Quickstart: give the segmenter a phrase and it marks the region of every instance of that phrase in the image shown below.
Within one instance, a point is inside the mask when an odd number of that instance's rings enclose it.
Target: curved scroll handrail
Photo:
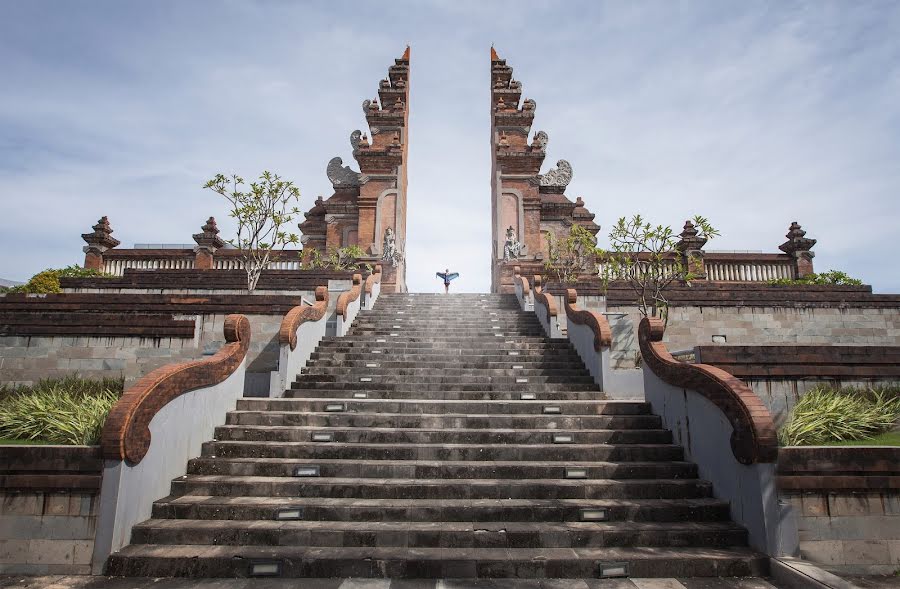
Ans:
[[[318,286],[315,291],[315,303],[311,305],[302,304],[292,308],[284,317],[281,323],[279,331],[279,341],[280,345],[289,345],[290,349],[295,350],[297,343],[297,330],[302,323],[309,321],[319,321],[326,314],[329,296],[327,286]]]
[[[671,385],[696,391],[717,406],[725,415],[733,427],[731,445],[734,456],[741,464],[770,463],[776,462],[778,447],[776,430],[771,415],[763,401],[742,381],[725,371],[708,365],[683,363],[674,359],[662,341],[665,327],[661,319],[644,317],[641,321],[638,332],[640,349],[644,362],[661,380]]]
[[[351,289],[342,293],[338,299],[336,309],[337,314],[346,318],[347,308],[350,303],[359,299],[362,289],[361,285],[362,279],[361,274],[353,274],[352,279],[352,285]]]
[[[610,327],[606,318],[602,315],[593,311],[580,309],[577,305],[577,293],[576,289],[567,289],[566,293],[565,308],[567,319],[571,323],[579,325],[587,325],[594,332],[594,348],[598,353],[604,347],[611,347],[612,336]]]
[[[542,279],[540,275],[535,275],[533,279],[534,283],[534,294],[535,302],[540,301],[547,310],[547,321],[550,322],[552,317],[556,317],[558,314],[558,310],[554,296],[545,294],[542,287]]]
[[[225,345],[213,356],[201,360],[167,365],[152,371],[135,382],[123,395],[111,411],[104,425],[101,438],[102,453],[106,459],[127,460],[133,464],[139,463],[148,452],[151,441],[149,426],[152,419],[163,407],[178,397],[190,391],[215,385],[224,381],[242,364],[248,350],[251,336],[250,322],[245,315],[233,314],[226,317],[224,327]]]
[[[521,286],[522,296],[526,298],[529,296],[531,289],[528,281],[525,277],[521,275],[521,270],[520,266],[514,266],[514,281],[518,282]]]
[[[379,284],[381,282],[382,274],[382,267],[380,264],[375,266],[374,271],[366,278],[365,283],[365,294],[368,296],[372,294],[373,290],[375,284]]]

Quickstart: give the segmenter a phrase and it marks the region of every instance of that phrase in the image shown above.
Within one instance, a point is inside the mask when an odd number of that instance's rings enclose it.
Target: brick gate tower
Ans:
[[[593,221],[594,215],[585,208],[581,197],[573,202],[563,194],[573,175],[572,167],[567,160],[559,160],[554,168],[543,174],[539,173],[546,154],[549,137],[545,131],[537,131],[529,143],[529,137],[536,107],[533,99],[521,101],[522,85],[512,77],[513,70],[491,47],[491,146],[492,168],[491,184],[492,214],[492,293],[513,293],[513,267],[518,265],[540,273],[543,261],[548,254],[546,233],[550,232],[559,238],[567,236],[572,225],[581,224],[595,235],[600,229]]]
[[[388,70],[388,77],[380,81],[377,99],[364,101],[362,107],[370,132],[353,131],[350,136],[353,157],[358,164],[360,172],[344,165],[341,157],[332,158],[325,169],[335,193],[325,200],[320,195],[299,226],[302,233],[303,259],[308,261],[314,249],[324,256],[338,248],[357,245],[367,254],[361,261],[380,262],[383,266],[382,292],[403,292],[407,291],[405,256],[407,197],[407,183],[410,50],[408,46],[404,53]]]

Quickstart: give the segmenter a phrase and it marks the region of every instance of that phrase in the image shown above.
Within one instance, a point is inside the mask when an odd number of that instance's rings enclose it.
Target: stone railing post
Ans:
[[[794,268],[794,277],[798,279],[802,278],[814,272],[812,260],[816,254],[810,250],[816,244],[817,240],[805,237],[806,233],[797,221],[793,221],[786,236],[788,240],[778,248],[792,257]]]
[[[210,217],[207,221],[201,228],[201,233],[194,234],[193,238],[197,245],[194,249],[195,257],[194,269],[208,270],[214,268],[214,260],[213,256],[216,250],[224,246],[225,244],[224,240],[218,236],[219,231],[214,217]]]
[[[84,268],[99,271],[103,271],[103,253],[119,245],[120,241],[111,236],[112,230],[109,222],[107,216],[103,216],[99,220],[97,224],[92,227],[93,233],[82,234],[82,238],[87,244],[83,249],[85,256]]]
[[[708,242],[707,238],[700,237],[692,221],[686,220],[683,231],[680,235],[680,240],[675,246],[682,257],[682,262],[685,268],[697,279],[703,280],[707,279],[707,275],[705,266],[703,246]]]

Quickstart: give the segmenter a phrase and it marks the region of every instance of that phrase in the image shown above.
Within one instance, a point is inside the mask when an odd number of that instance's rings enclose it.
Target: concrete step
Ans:
[[[646,548],[557,548],[553,549],[457,548],[352,547],[246,546],[205,546],[199,553],[196,546],[134,544],[110,557],[107,573],[114,576],[246,577],[251,575],[253,564],[270,563],[277,565],[278,577],[444,578],[597,578],[602,567],[618,563],[627,567],[627,574],[632,577],[731,577],[764,576],[767,572],[768,557],[745,548],[661,548],[650,550]]]
[[[599,511],[610,522],[629,521],[667,522],[672,521],[723,521],[729,518],[729,503],[714,498],[678,499],[555,499],[490,499],[482,500],[452,499],[418,500],[300,497],[280,497],[183,495],[179,497],[169,497],[154,503],[152,517],[157,518],[220,520],[273,520],[286,510],[298,510],[297,516],[306,521],[321,521],[470,522],[573,522],[582,520],[586,509],[596,517]]]
[[[430,399],[441,400],[501,401],[518,402],[523,398],[539,400],[601,400],[607,398],[604,393],[597,391],[562,391],[548,390],[545,386],[537,392],[522,389],[517,391],[430,391],[426,392],[421,389],[413,391],[406,391],[398,390],[388,387],[381,389],[374,389],[367,387],[366,389],[354,388],[349,388],[341,390],[317,388],[311,389],[294,388],[290,390],[289,397],[296,399],[311,399],[332,398],[347,399],[362,398],[387,400],[392,399],[420,399],[427,394]]]
[[[366,413],[393,413],[431,414],[450,413],[475,414],[517,414],[540,415],[556,413],[562,415],[623,415],[646,414],[649,409],[645,403],[616,401],[535,401],[523,400],[513,403],[503,401],[433,400],[403,400],[335,399],[246,398],[238,400],[237,410],[321,412],[327,412],[333,408],[335,412]]]

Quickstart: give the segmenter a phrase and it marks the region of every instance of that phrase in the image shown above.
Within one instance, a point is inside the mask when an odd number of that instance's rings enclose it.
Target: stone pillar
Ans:
[[[83,248],[85,255],[84,268],[93,270],[103,271],[103,253],[119,245],[120,241],[111,236],[112,230],[109,222],[107,216],[103,216],[92,228],[94,232],[90,233],[82,234],[82,238],[88,245]]]
[[[816,254],[810,250],[816,244],[817,240],[805,237],[806,233],[801,227],[798,222],[793,221],[786,236],[788,240],[778,248],[789,255],[793,258],[794,272],[794,278],[799,279],[813,273],[813,264],[812,260]]]
[[[219,231],[214,217],[210,217],[207,221],[201,228],[202,233],[194,234],[193,238],[197,245],[194,249],[195,253],[195,269],[209,270],[214,268],[214,260],[213,256],[216,250],[224,246],[226,242],[218,236]]]
[[[707,276],[705,268],[703,247],[708,240],[706,238],[698,236],[698,232],[691,220],[686,220],[683,231],[680,235],[680,240],[675,246],[682,258],[682,262],[687,270],[698,279],[706,280]]]

